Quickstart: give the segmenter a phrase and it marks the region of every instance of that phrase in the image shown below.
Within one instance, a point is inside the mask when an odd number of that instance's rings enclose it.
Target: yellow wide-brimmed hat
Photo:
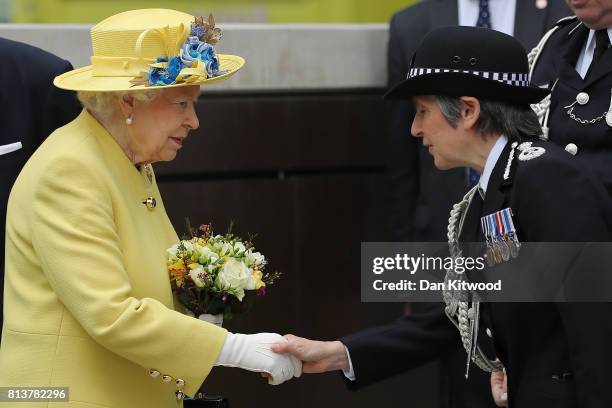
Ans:
[[[212,15],[206,19],[181,12],[167,9],[142,9],[123,12],[112,16],[95,25],[91,30],[93,54],[90,65],[67,72],[55,78],[54,85],[67,90],[100,92],[153,89],[212,83],[226,80],[244,66],[245,60],[239,56],[216,54],[214,46],[221,37],[220,29],[216,28]]]

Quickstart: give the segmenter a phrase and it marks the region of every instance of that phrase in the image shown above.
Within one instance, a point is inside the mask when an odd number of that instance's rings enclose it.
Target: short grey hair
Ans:
[[[128,91],[106,92],[99,92],[81,91],[77,92],[77,97],[83,106],[90,111],[95,113],[105,119],[109,119],[118,112],[118,101],[125,96],[129,94],[139,101],[146,102],[150,102],[160,95],[162,91],[161,89],[152,89],[148,90]]]
[[[520,106],[497,101],[479,100],[480,104],[480,115],[476,125],[477,129],[483,137],[496,133],[505,134],[510,142],[521,141],[522,137],[539,137],[542,133],[542,129],[536,113],[528,106]],[[458,97],[436,96],[436,100],[441,112],[452,127],[456,127],[461,118],[462,102]]]

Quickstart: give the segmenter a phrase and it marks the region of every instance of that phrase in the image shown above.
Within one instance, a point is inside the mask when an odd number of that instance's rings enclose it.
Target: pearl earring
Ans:
[[[128,117],[127,117],[125,121],[126,125],[132,125],[133,121],[132,117],[130,116]]]

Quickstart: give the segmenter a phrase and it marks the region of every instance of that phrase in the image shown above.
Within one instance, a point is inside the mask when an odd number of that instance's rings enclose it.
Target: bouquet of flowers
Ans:
[[[263,272],[268,260],[260,253],[255,251],[251,239],[244,241],[230,232],[223,235],[214,235],[210,225],[201,225],[197,232],[188,226],[192,238],[182,240],[168,249],[167,267],[170,275],[172,289],[182,304],[197,317],[203,314],[214,315],[222,314],[227,320],[234,314],[246,311],[254,297],[265,295],[267,286],[272,285],[281,274],[277,272],[271,273]]]

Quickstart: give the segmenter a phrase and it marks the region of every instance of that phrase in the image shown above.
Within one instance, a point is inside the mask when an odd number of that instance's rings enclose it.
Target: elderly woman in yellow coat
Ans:
[[[301,363],[289,355],[272,353],[269,344],[282,339],[277,333],[236,334],[176,311],[165,263],[166,250],[179,240],[166,214],[150,163],[174,159],[189,131],[199,126],[194,107],[202,83],[224,80],[244,65],[242,57],[214,54],[217,32],[194,23],[194,16],[171,10],[133,10],[113,16],[92,27],[93,64],[56,77],[55,86],[78,91],[85,108],[77,119],[53,133],[27,163],[16,182],[9,199],[7,225],[5,315],[0,352],[0,387],[69,387],[69,402],[53,403],[57,407],[169,407],[182,405],[181,397],[194,395],[215,364],[271,374],[270,382],[277,384],[301,374]],[[30,406],[48,406],[41,402]]]

